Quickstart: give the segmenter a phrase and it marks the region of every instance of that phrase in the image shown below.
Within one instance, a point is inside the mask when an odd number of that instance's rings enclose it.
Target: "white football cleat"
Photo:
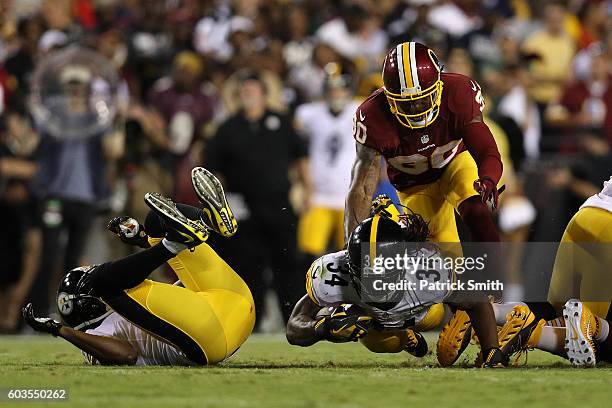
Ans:
[[[569,360],[574,366],[583,367],[594,367],[596,364],[595,349],[595,344],[593,340],[593,335],[597,329],[598,322],[596,317],[583,303],[576,299],[570,299],[564,304],[563,313],[566,325],[565,350]]]

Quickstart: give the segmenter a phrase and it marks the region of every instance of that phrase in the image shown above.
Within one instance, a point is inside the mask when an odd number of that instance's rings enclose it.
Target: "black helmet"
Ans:
[[[384,268],[384,274],[377,275],[369,272],[375,272],[374,267],[375,258],[380,256],[394,258],[397,254],[401,255],[409,248],[401,246],[401,243],[412,242],[422,242],[426,241],[428,234],[427,222],[418,214],[411,212],[400,216],[401,224],[388,217],[378,214],[359,223],[350,236],[348,242],[349,274],[355,288],[366,303],[375,303],[386,304],[391,307],[398,302],[403,291],[384,291],[374,290],[371,279],[380,279],[384,282],[391,283],[398,282],[404,275],[404,270]],[[417,251],[416,247],[410,251]]]
[[[77,330],[83,330],[92,329],[98,326],[104,318],[112,312],[105,303],[95,296],[89,282],[90,275],[95,266],[85,266],[76,268],[66,273],[62,278],[59,285],[57,295],[57,304],[58,310],[65,324]]]

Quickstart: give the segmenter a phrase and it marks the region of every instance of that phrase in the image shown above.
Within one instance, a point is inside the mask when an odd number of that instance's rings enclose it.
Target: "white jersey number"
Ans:
[[[359,144],[364,144],[367,138],[367,129],[365,124],[359,121],[358,123],[356,114],[353,119],[353,131],[354,137]],[[361,115],[361,112],[358,113]]]
[[[418,175],[427,171],[431,168],[436,169],[440,169],[446,166],[452,159],[456,155],[461,139],[457,140],[454,140],[445,145],[437,147],[432,153],[430,157],[425,156],[420,154],[416,154],[407,156],[397,156],[387,160],[393,167],[405,173],[413,175]],[[444,156],[450,152],[446,157]]]

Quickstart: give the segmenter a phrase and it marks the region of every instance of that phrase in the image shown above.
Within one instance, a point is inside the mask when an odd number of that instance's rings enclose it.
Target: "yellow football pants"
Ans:
[[[431,330],[439,326],[443,321],[445,314],[444,304],[435,304],[429,310],[423,319],[410,329],[387,331],[370,330],[367,335],[359,340],[369,350],[376,353],[396,353],[404,351],[409,338],[407,331],[412,330],[419,332],[423,332]]]
[[[154,281],[146,280],[134,288],[125,291],[128,297],[137,303],[141,308],[139,317],[127,320],[138,320],[133,322],[154,335],[173,344],[184,352],[186,347],[196,354],[201,350],[205,363],[212,364],[219,362],[233,354],[251,334],[255,321],[255,310],[252,295],[246,284],[227,263],[220,258],[211,247],[204,242],[192,252],[188,250],[182,251],[168,262],[185,287],[181,287]],[[159,244],[160,238],[149,238],[151,245]],[[159,330],[151,329],[151,324],[159,326]]]
[[[547,299],[557,310],[561,309],[566,301],[572,298],[577,298],[583,301],[591,311],[600,317],[605,319],[609,311],[612,299],[610,295],[611,291],[612,271],[610,267],[612,263],[612,251],[604,243],[612,243],[612,213],[603,209],[591,207],[585,207],[577,212],[570,221],[563,234],[559,248],[557,252]]]
[[[307,211],[300,219],[298,227],[298,245],[300,250],[305,253],[316,256],[323,255],[332,240],[336,250],[340,250],[344,244],[343,217],[345,211],[342,210],[315,206]]]
[[[468,151],[464,151],[457,155],[447,166],[440,178],[436,181],[429,184],[415,186],[403,191],[397,191],[401,204],[409,208],[416,213],[420,214],[429,224],[431,241],[445,243],[460,243],[455,218],[455,212],[463,201],[477,194],[473,186],[474,181],[478,179],[478,171],[476,163]]]

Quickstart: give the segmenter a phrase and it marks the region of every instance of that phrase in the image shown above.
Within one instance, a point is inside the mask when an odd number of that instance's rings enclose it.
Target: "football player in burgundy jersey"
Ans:
[[[423,216],[429,223],[432,242],[460,242],[453,213],[458,212],[469,230],[473,241],[493,242],[499,241],[498,233],[486,204],[497,205],[498,193],[497,184],[502,173],[502,161],[492,134],[482,118],[484,102],[480,86],[465,75],[441,72],[441,66],[433,51],[425,45],[413,41],[397,45],[386,55],[382,71],[384,85],[364,101],[356,111],[354,119],[354,136],[357,148],[357,157],[353,165],[351,186],[347,196],[345,214],[345,236],[347,237],[357,224],[368,216],[369,203],[378,181],[381,155],[386,159],[389,179],[397,190],[402,204]]]

